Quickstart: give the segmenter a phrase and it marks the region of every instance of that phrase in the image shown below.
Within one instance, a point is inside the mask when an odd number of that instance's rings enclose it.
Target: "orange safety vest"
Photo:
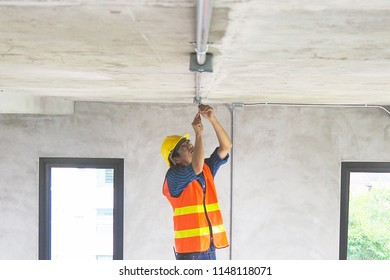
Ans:
[[[221,248],[229,246],[218,201],[213,176],[209,167],[204,163],[203,172],[206,183],[206,190],[204,194],[201,184],[196,180],[193,181],[185,188],[180,196],[176,198],[171,196],[168,187],[167,179],[164,180],[163,193],[166,196],[173,208],[173,216],[175,240],[175,248],[177,253],[201,252],[209,250],[211,237],[213,237],[213,242],[216,248]]]

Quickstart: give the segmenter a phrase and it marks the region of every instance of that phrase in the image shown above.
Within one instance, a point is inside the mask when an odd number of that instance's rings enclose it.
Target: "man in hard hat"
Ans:
[[[212,107],[201,104],[192,124],[195,134],[195,144],[190,143],[189,134],[167,136],[162,143],[161,152],[164,159],[169,166],[164,182],[163,191],[173,208],[175,256],[178,260],[216,260],[215,248],[223,248],[229,246],[218,202],[214,181],[214,177],[221,165],[227,162],[232,144],[229,137],[217,119]],[[203,132],[202,117],[209,120],[215,131],[219,144],[209,158],[204,158]]]

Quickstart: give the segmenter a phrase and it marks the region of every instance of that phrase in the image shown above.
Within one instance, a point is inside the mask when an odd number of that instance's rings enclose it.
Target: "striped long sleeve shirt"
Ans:
[[[190,183],[194,180],[198,180],[204,189],[205,185],[205,179],[202,173],[196,175],[191,164],[187,166],[173,166],[168,169],[166,176],[169,190],[172,197],[179,197],[183,191],[188,185]],[[214,177],[222,164],[226,163],[229,157],[229,154],[223,159],[220,158],[217,152],[217,147],[209,158],[205,158],[205,162],[209,167]]]

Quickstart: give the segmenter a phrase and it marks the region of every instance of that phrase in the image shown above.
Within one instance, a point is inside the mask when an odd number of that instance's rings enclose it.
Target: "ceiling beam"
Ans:
[[[6,94],[0,94],[0,114],[32,114],[55,115],[66,115],[74,113],[74,101],[67,100],[62,98],[52,97],[48,97],[30,96],[14,94],[10,95]]]

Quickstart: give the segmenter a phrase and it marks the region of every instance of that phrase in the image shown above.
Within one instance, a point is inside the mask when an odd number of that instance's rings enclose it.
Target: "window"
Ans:
[[[39,259],[123,259],[123,159],[46,158],[40,158],[40,173],[39,178],[40,182],[39,207]]]
[[[366,162],[343,162],[342,167],[341,194],[340,217],[340,259],[379,260],[390,260],[390,163]]]
[[[113,183],[113,169],[105,169],[105,182],[106,184]]]

